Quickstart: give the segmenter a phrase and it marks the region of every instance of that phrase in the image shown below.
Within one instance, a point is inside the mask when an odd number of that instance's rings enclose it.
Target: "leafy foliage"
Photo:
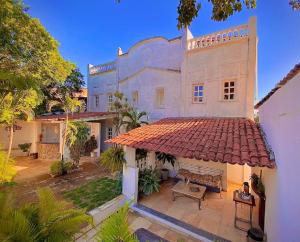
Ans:
[[[72,209],[68,203],[64,201],[56,199],[54,193],[48,188],[45,188],[38,190],[38,202],[26,204],[19,208],[15,208],[13,205],[13,199],[4,193],[0,193],[0,241],[15,241],[42,242],[46,241],[61,242],[74,241],[74,235],[79,232],[82,225],[86,223],[92,223],[92,218],[84,213],[86,211],[79,209]]]
[[[156,155],[156,159],[163,162],[164,165],[167,161],[169,163],[174,167],[176,159],[176,157],[170,154],[168,154],[161,152],[156,152],[155,155]]]
[[[147,124],[149,123],[145,121],[141,121],[141,119],[145,116],[147,116],[147,113],[145,112],[139,112],[138,110],[131,108],[133,109],[129,109],[129,110],[122,113],[123,124],[126,125],[126,131],[129,131],[136,128],[141,127],[142,124]]]
[[[29,88],[43,86],[55,82],[63,82],[70,73],[74,69],[74,65],[63,59],[58,50],[58,43],[46,30],[37,19],[31,18],[27,12],[28,7],[25,7],[21,0],[17,1],[13,0],[0,0],[0,61],[0,97],[15,89],[21,90],[25,90]]]
[[[26,90],[21,90],[17,91],[9,92],[5,95],[0,103],[0,124],[8,126],[10,131],[9,138],[9,145],[8,150],[7,159],[9,159],[11,152],[14,132],[13,127],[17,119],[23,119],[28,121],[33,119],[34,115],[34,109],[40,102],[38,93],[33,89]]]
[[[115,132],[117,136],[120,132],[121,127],[123,124],[123,114],[131,110],[131,108],[126,97],[125,97],[123,93],[117,91],[117,92],[114,93],[114,100],[111,106],[111,111],[116,113],[116,115],[113,119],[113,124],[115,128]]]
[[[78,166],[79,165],[80,157],[84,152],[85,146],[89,133],[89,129],[85,123],[84,122],[76,121],[72,121],[74,122],[69,122],[69,126],[66,139],[66,142],[69,148],[70,152],[71,159],[73,160],[73,164],[74,166]]]
[[[67,138],[69,135],[70,140],[69,141],[71,145],[75,140],[74,130],[74,126],[72,126],[73,130],[69,128],[69,114],[78,111],[78,109],[82,106],[82,102],[76,98],[73,98],[68,95],[62,96],[64,95],[60,95],[59,100],[53,100],[49,101],[48,105],[48,109],[50,112],[53,107],[58,106],[62,108],[65,112],[66,117],[65,122],[65,127],[63,133],[63,141],[61,145],[62,147],[62,159],[63,161],[63,157]]]
[[[29,152],[31,147],[32,143],[22,143],[24,144],[19,144],[18,147],[24,152]]]
[[[72,169],[73,165],[71,162],[67,162],[59,160],[60,161],[55,161],[51,164],[50,169],[51,174],[57,176],[65,175],[66,174]]]
[[[158,170],[154,170],[147,168],[145,168],[139,172],[139,178],[138,187],[139,191],[146,195],[149,195],[155,192],[159,191],[159,186],[160,188],[159,181],[159,175],[157,171]]]
[[[69,96],[74,99],[74,95],[76,92],[80,92],[82,87],[85,83],[83,77],[83,76],[78,68],[75,68],[71,73],[66,79],[64,82],[55,82],[50,84],[45,87],[42,88],[42,92],[44,96],[44,99],[41,105],[39,105],[36,109],[36,113],[41,114],[45,113],[49,110],[47,110],[47,105],[51,100],[55,100],[59,102],[63,96]],[[57,107],[53,107],[52,111],[62,111],[60,107],[58,105]]]
[[[248,8],[246,9],[256,8],[256,0],[225,0],[227,1],[221,0],[207,0],[213,4],[213,9],[211,18],[216,21],[224,21],[236,12],[242,11],[243,7]],[[179,30],[184,27],[188,27],[192,22],[194,18],[196,18],[201,7],[201,4],[196,1],[198,0],[180,0],[179,5],[177,10],[178,14],[178,19],[177,17],[178,22],[177,26]]]
[[[108,168],[109,169],[113,172],[122,170],[123,165],[126,161],[124,157],[124,152],[122,147],[114,146],[108,149],[101,154],[100,159],[101,164]]]
[[[137,148],[136,151],[136,161],[138,161],[145,160],[147,157],[148,151],[144,149],[141,149]]]
[[[11,182],[17,172],[15,167],[14,166],[14,160],[10,158],[7,161],[7,156],[6,152],[2,151],[0,151],[0,185],[9,182]]]
[[[138,242],[138,240],[135,235],[131,232],[129,227],[128,218],[129,204],[126,204],[106,220],[103,223],[95,239],[99,242],[105,241],[106,242],[114,242],[118,241],[127,242]]]
[[[85,153],[86,155],[90,155],[90,153],[98,147],[97,142],[97,141],[94,135],[92,135],[85,143]]]
[[[299,10],[300,8],[300,0],[293,0],[289,1],[289,3],[291,6],[293,10]]]
[[[179,5],[177,8],[178,16],[177,21],[178,19],[177,28],[180,29],[185,28],[189,26],[192,22],[194,18],[196,18],[201,7],[201,5],[199,2],[198,4],[196,0],[181,0],[179,1]]]

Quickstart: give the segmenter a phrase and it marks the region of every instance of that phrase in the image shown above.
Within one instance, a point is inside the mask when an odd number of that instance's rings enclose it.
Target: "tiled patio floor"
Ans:
[[[130,227],[133,232],[139,229],[140,228],[144,228],[157,235],[164,239],[165,239],[171,242],[201,242],[201,241],[193,239],[192,237],[181,234],[176,231],[171,229],[168,227],[156,222],[138,215],[137,213],[131,212],[130,212],[128,217],[128,221],[130,225]]]
[[[162,184],[159,192],[143,198],[138,202],[148,207],[190,224],[198,228],[209,232],[234,242],[241,242],[246,241],[246,233],[234,227],[234,212],[233,191],[240,188],[240,186],[233,184],[229,184],[227,192],[222,192],[222,198],[216,193],[207,192],[205,199],[202,203],[202,209],[198,210],[198,202],[189,198],[183,197],[176,198],[176,202],[172,200],[171,188],[176,184],[176,181],[170,180]],[[249,207],[245,205],[238,205],[239,212],[239,216],[245,218],[249,218]],[[258,201],[256,198],[256,206],[253,212],[253,226],[257,227],[258,219]],[[244,224],[240,224],[246,227],[248,226]]]

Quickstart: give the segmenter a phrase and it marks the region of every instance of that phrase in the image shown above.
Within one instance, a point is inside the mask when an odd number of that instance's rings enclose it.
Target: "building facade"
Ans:
[[[256,94],[257,53],[256,17],[252,17],[247,24],[242,25],[203,36],[193,37],[192,33],[187,29],[183,32],[182,36],[172,39],[167,39],[163,37],[155,37],[143,40],[135,44],[124,54],[119,47],[115,60],[110,62],[94,66],[88,64],[88,112],[104,112],[110,110],[110,105],[113,100],[113,93],[117,91],[124,93],[130,103],[140,111],[146,111],[148,115],[148,121],[152,122],[167,117],[244,117],[253,119]],[[110,137],[112,127],[111,120],[106,120],[102,125],[102,141]],[[106,144],[103,144],[104,149]]]
[[[266,198],[265,230],[268,235],[268,241],[272,241],[276,242],[283,241],[288,241],[295,242],[299,240],[299,225],[298,216],[300,213],[300,207],[298,201],[300,198],[300,194],[296,192],[300,166],[299,162],[300,156],[299,152],[300,142],[300,138],[298,134],[300,133],[300,99],[299,95],[300,87],[300,62],[288,73],[286,77],[279,82],[276,87],[271,90],[268,95],[261,100],[256,106],[259,111],[260,124],[265,132],[268,142],[271,146],[276,158],[277,169],[263,169],[262,178],[265,186]]]

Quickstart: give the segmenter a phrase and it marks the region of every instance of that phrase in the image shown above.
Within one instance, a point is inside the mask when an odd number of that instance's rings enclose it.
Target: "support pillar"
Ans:
[[[135,158],[135,149],[130,147],[124,146],[124,148],[126,164],[123,165],[123,172],[122,189],[122,193],[125,197],[126,199],[131,201],[135,203],[137,202],[138,194],[138,174],[139,168],[138,170]]]

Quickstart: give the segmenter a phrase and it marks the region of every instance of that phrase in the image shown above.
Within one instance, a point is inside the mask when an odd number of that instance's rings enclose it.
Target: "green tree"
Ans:
[[[88,138],[89,133],[89,129],[85,123],[84,122],[76,121],[72,121],[74,122],[69,122],[69,128],[67,134],[67,139],[66,141],[70,151],[70,155],[72,160],[73,160],[73,166],[78,166],[79,164],[80,158],[81,156],[84,152],[85,144]]]
[[[45,188],[38,190],[38,203],[29,203],[17,208],[14,205],[14,201],[12,197],[5,193],[0,193],[0,241],[15,242],[21,241],[28,242],[42,242],[46,241],[53,242],[61,242],[74,241],[74,236],[76,233],[80,233],[80,230],[84,224],[88,223],[92,224],[92,217],[86,215],[84,210],[71,208],[69,203],[62,200],[57,200],[50,188]]]
[[[53,107],[59,107],[64,110],[65,114],[65,119],[64,124],[65,122],[65,127],[63,131],[63,140],[61,145],[62,155],[62,161],[64,161],[64,155],[65,147],[68,135],[70,138],[71,134],[69,133],[73,132],[69,127],[69,115],[79,110],[82,105],[82,102],[76,98],[72,98],[68,95],[65,96],[61,95],[58,100],[52,100],[48,102],[48,110],[51,111]],[[73,141],[68,141],[72,143]],[[74,138],[74,133],[73,136]]]
[[[140,112],[136,109],[132,109],[134,108],[131,109],[127,111],[122,114],[123,122],[124,125],[126,125],[126,130],[129,131],[136,128],[141,127],[142,124],[147,124],[149,123],[145,121],[141,121],[141,119],[145,116],[147,116],[147,113],[143,111],[144,112]]]
[[[47,112],[47,103],[51,100],[57,100],[59,101],[61,96],[69,95],[70,97],[74,98],[74,93],[79,92],[80,92],[82,87],[84,86],[85,82],[82,74],[78,68],[75,68],[71,73],[66,79],[64,82],[56,82],[52,83],[49,85],[42,88],[43,96],[44,94],[44,99],[42,103],[37,107],[36,112],[36,113],[41,114]],[[54,111],[60,111],[59,107],[58,109]]]
[[[117,92],[114,93],[114,99],[110,109],[113,113],[114,111],[116,115],[113,119],[113,123],[115,130],[115,134],[118,135],[123,124],[123,114],[131,110],[132,108],[129,104],[127,98],[125,97],[123,93],[117,91]]]
[[[46,30],[37,19],[31,18],[27,11],[28,8],[24,6],[21,0],[0,0],[0,61],[0,103],[8,93],[14,90],[25,90],[29,88],[34,88],[38,89],[41,86],[45,86],[57,82],[64,82],[75,66],[62,58],[58,50],[58,43]]]
[[[0,124],[7,126],[9,131],[9,143],[7,155],[7,162],[11,154],[12,144],[13,143],[14,127],[17,119],[21,119],[29,121],[33,119],[34,115],[34,108],[40,103],[40,99],[36,91],[32,89],[27,89],[29,90],[25,90],[10,92],[5,96],[4,96],[3,100],[0,104]]]
[[[106,220],[103,223],[100,228],[99,232],[98,232],[96,237],[96,241],[101,242],[103,241],[108,242],[114,242],[118,241],[127,242],[138,242],[138,240],[134,234],[132,232],[129,227],[128,218],[129,204],[127,203],[111,216]]]
[[[227,1],[221,0],[207,0],[213,4],[211,19],[217,21],[222,21],[226,20],[230,16],[234,14],[234,13],[242,11],[243,8],[251,9],[256,7],[256,0],[225,0]],[[178,14],[178,21],[177,25],[178,29],[184,28],[189,26],[192,22],[198,15],[198,13],[201,8],[201,4],[196,0],[180,0],[177,10]]]

